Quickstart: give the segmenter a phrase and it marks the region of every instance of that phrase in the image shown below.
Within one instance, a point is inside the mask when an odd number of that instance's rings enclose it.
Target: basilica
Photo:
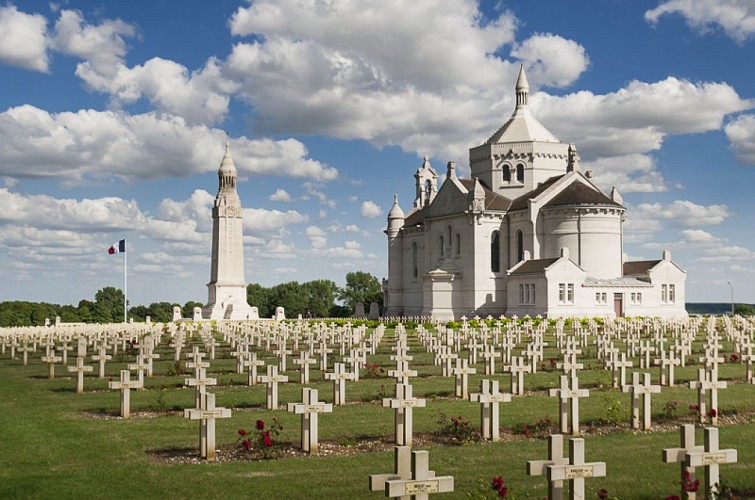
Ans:
[[[426,157],[415,174],[415,197],[410,210],[402,210],[396,197],[388,215],[388,278],[384,282],[385,316],[428,316],[442,320],[479,316],[610,317],[626,316],[685,317],[685,272],[671,260],[670,252],[664,251],[658,260],[625,261],[623,251],[623,225],[627,211],[616,187],[607,195],[593,183],[591,171],[581,171],[576,146],[559,140],[532,115],[527,103],[529,87],[525,71],[521,67],[516,84],[516,107],[510,119],[482,144],[469,150],[470,179],[458,178],[454,162],[448,162],[445,180],[438,186],[438,174]]]

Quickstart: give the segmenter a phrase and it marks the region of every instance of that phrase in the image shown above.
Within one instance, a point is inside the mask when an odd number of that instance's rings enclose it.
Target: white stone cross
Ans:
[[[244,372],[244,361],[248,354],[248,344],[239,343],[234,351],[231,352],[231,355],[236,358],[236,371],[240,374]]]
[[[553,481],[570,481],[570,499],[585,499],[585,488],[584,479],[592,477],[604,477],[606,474],[606,466],[605,462],[598,462],[586,463],[584,458],[585,452],[584,439],[580,438],[570,438],[569,443],[570,457],[570,461],[568,465],[546,465],[546,474],[549,483]]]
[[[412,386],[408,384],[396,384],[396,398],[384,398],[382,402],[383,407],[391,408],[395,410],[394,420],[395,438],[396,444],[400,446],[411,446],[413,439],[413,408],[418,407],[425,407],[426,399],[413,398],[413,393]]]
[[[504,367],[504,372],[512,373],[511,374],[510,392],[515,395],[524,396],[524,374],[531,372],[530,366],[525,365],[522,358],[514,356],[510,365]]]
[[[451,476],[443,476],[439,477],[435,476],[433,472],[429,470],[429,452],[425,451],[412,451],[412,479],[390,479],[385,482],[385,496],[391,498],[408,496],[412,496],[418,500],[428,500],[429,494],[449,492],[454,492],[454,478]]]
[[[577,363],[576,357],[577,353],[574,352],[570,353],[564,353],[563,363],[557,363],[556,367],[561,370],[562,370],[565,375],[570,376],[576,376],[578,370],[585,368],[583,363]]]
[[[41,361],[48,364],[49,368],[48,369],[48,380],[54,380],[55,376],[55,363],[62,361],[62,356],[55,356],[55,350],[51,349],[47,354],[47,355],[41,358]]]
[[[723,389],[727,388],[727,382],[718,380],[718,374],[717,367],[708,372],[704,368],[698,369],[698,381],[689,381],[689,387],[698,390],[698,405],[700,409],[700,422],[704,423],[709,416],[707,411],[705,393],[710,389],[710,411],[711,409],[710,420],[712,425],[717,425],[718,421],[718,389]]]
[[[148,364],[144,360],[142,355],[136,355],[136,362],[127,365],[127,369],[137,371],[137,378],[140,383],[144,384],[144,373],[148,368]]]
[[[547,466],[561,466],[568,465],[569,458],[563,456],[563,434],[555,434],[548,437],[549,448],[548,449],[548,460],[538,460],[528,461],[527,466],[527,476],[543,476],[547,474]],[[564,495],[563,480],[548,481],[548,500],[562,500]]]
[[[370,491],[385,491],[386,481],[398,479],[408,480],[412,478],[411,461],[411,446],[394,446],[394,473],[390,474],[374,474],[369,476]],[[434,472],[430,470],[428,476],[434,477]]]
[[[327,370],[328,364],[327,358],[329,354],[333,352],[333,349],[327,347],[327,343],[324,341],[322,341],[319,348],[314,351],[320,355],[320,369],[324,376]]]
[[[672,387],[674,386],[674,367],[680,364],[680,361],[674,355],[673,351],[666,355],[666,351],[662,351],[660,359],[654,359],[654,364],[660,367],[660,381],[661,385]]]
[[[737,449],[719,449],[719,441],[718,428],[714,427],[706,427],[704,430],[704,451],[699,451],[687,452],[685,460],[686,464],[691,467],[695,467],[702,466],[705,470],[705,487],[702,491],[711,492],[712,497],[716,497],[719,492],[719,464],[737,463]]]
[[[495,375],[495,362],[496,358],[501,354],[495,350],[495,346],[491,345],[486,345],[483,350],[482,355],[485,361],[485,375]]]
[[[247,352],[247,359],[242,361],[244,367],[248,368],[248,385],[253,386],[257,385],[257,371],[258,367],[265,366],[265,362],[262,360],[258,360],[255,352]]]
[[[318,432],[318,413],[330,413],[334,410],[332,404],[317,401],[318,397],[318,389],[302,388],[302,403],[288,403],[288,411],[302,416],[301,425],[301,444],[302,450],[307,452],[311,455],[317,455],[319,451]]]
[[[27,341],[28,340],[24,339],[22,346],[17,348],[17,351],[22,353],[23,355],[22,357],[24,366],[28,365],[28,355],[29,353],[34,351],[35,350],[33,346],[29,346]]]
[[[310,358],[308,351],[301,351],[299,358],[294,359],[293,362],[294,364],[299,365],[300,373],[300,384],[308,384],[310,381],[310,364],[315,364],[318,362],[314,359]]]
[[[279,348],[272,352],[278,357],[278,370],[281,372],[285,372],[287,369],[287,356],[293,353],[291,350],[286,349],[285,340]]]
[[[626,376],[627,368],[632,368],[634,362],[626,360],[626,353],[614,353],[608,364],[612,372],[612,387],[618,389],[626,384]]]
[[[204,395],[208,386],[216,385],[218,381],[214,378],[210,378],[206,377],[206,368],[197,368],[195,374],[195,378],[185,378],[184,383],[186,386],[195,387],[195,405],[197,408],[201,408]]]
[[[347,371],[344,363],[335,363],[334,369],[333,373],[325,373],[325,380],[333,380],[333,393],[334,405],[339,406],[344,405],[346,401],[345,381],[348,380],[353,381],[354,377],[353,373]]]
[[[404,384],[410,384],[409,378],[417,376],[417,370],[410,370],[408,362],[400,357],[396,357],[396,369],[387,371],[389,376],[395,378],[397,383]]]
[[[200,457],[210,461],[215,461],[215,420],[219,418],[231,418],[231,410],[227,408],[215,407],[215,395],[211,393],[205,393],[203,399],[202,408],[184,409],[184,417],[193,420],[200,420]]]
[[[560,388],[556,389],[549,389],[549,395],[552,397],[559,397],[560,401],[559,421],[561,433],[566,434],[579,435],[579,398],[584,397],[589,397],[589,390],[578,388],[578,377],[568,377],[562,375],[560,378]]]
[[[684,478],[685,472],[689,473],[689,479],[694,481],[695,475],[695,467],[689,466],[686,462],[687,453],[704,451],[703,445],[695,445],[695,428],[694,424],[684,424],[680,426],[681,447],[677,448],[669,448],[663,449],[662,458],[665,463],[680,463],[681,473],[679,477]],[[682,484],[680,498],[685,498],[692,500],[696,500],[696,492],[692,491],[686,491]]]
[[[480,403],[481,407],[481,422],[482,438],[491,440],[495,442],[500,440],[500,403],[511,402],[511,394],[507,393],[500,393],[499,388],[499,381],[495,380],[483,379],[481,383],[481,392],[470,394],[468,400]]]
[[[68,366],[67,368],[68,372],[77,372],[77,381],[76,392],[80,394],[84,392],[83,386],[84,382],[84,372],[93,372],[93,367],[84,365],[84,357],[76,357],[76,366]]]
[[[273,409],[277,409],[278,405],[278,384],[288,382],[288,376],[278,374],[278,367],[274,365],[267,365],[267,374],[265,375],[258,376],[258,382],[266,384],[266,408],[271,410]]]
[[[143,388],[143,385],[137,381],[130,381],[130,370],[120,370],[120,381],[111,381],[108,385],[109,389],[118,389],[121,391],[120,398],[120,416],[124,418],[130,418],[130,390]]]
[[[627,393],[631,393],[632,397],[631,403],[632,407],[632,425],[633,429],[640,429],[640,400],[642,397],[642,412],[643,416],[642,425],[643,430],[649,430],[651,427],[651,393],[661,393],[661,385],[651,385],[651,377],[650,373],[643,373],[643,383],[640,385],[640,373],[635,371],[632,375],[632,384],[622,386],[622,392]]]
[[[468,365],[468,359],[462,359],[456,358],[456,366],[452,372],[455,377],[455,396],[464,399],[468,398],[469,375],[476,374],[476,369]]]
[[[99,362],[98,378],[103,379],[105,376],[105,365],[108,360],[112,359],[111,355],[107,354],[107,345],[104,343],[98,347],[98,354],[91,357],[92,360]]]

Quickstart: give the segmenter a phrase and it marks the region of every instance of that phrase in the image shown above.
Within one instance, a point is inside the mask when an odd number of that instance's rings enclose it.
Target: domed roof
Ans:
[[[392,206],[388,214],[388,219],[404,219],[405,215],[403,211],[400,207],[398,203],[398,199],[397,195],[394,195],[394,201]]]

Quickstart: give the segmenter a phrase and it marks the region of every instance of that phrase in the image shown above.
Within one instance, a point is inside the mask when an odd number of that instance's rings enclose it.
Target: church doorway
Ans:
[[[619,293],[615,293],[614,296],[614,310],[616,318],[624,316],[623,315],[623,294]]]

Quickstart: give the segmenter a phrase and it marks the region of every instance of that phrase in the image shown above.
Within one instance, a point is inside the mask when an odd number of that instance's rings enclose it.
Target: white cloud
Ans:
[[[528,79],[531,82],[558,87],[566,87],[576,81],[589,65],[589,59],[584,48],[580,44],[557,35],[546,33],[544,34],[536,34],[514,47],[510,55],[524,61]]]
[[[668,76],[665,80],[653,83],[634,81],[616,92],[598,96],[586,90],[560,97],[537,92],[530,100],[539,119],[544,123],[562,140],[576,143],[584,159],[606,156],[615,156],[647,152],[659,149],[666,135],[697,133],[720,129],[724,118],[727,114],[751,108],[755,103],[741,98],[732,87],[724,83],[694,83]]]
[[[723,242],[723,240],[703,230],[697,229],[680,230],[680,236],[682,236],[683,242],[686,244],[690,244],[706,246],[719,244]]]
[[[612,157],[605,157],[589,162],[584,162],[580,165],[583,171],[592,170],[594,175],[592,180],[602,189],[608,193],[612,187],[617,187],[621,193],[642,192],[662,192],[667,190],[664,179],[656,167],[656,163],[653,157],[643,154],[631,154]]]
[[[695,259],[698,262],[718,263],[721,262],[746,261],[755,260],[755,253],[750,249],[735,245],[733,246],[728,246],[706,250],[706,255]]]
[[[244,208],[243,222],[245,233],[252,235],[268,234],[272,234],[280,236],[284,235],[286,226],[308,221],[308,216],[300,213],[294,210],[283,211],[258,208]]]
[[[314,248],[324,248],[327,242],[327,237],[325,232],[320,228],[316,226],[310,226],[306,228],[306,235],[310,241],[310,245]]]
[[[724,129],[727,137],[731,143],[731,146],[735,152],[739,161],[750,164],[755,164],[755,115],[749,114],[738,116],[735,120],[726,125]]]
[[[188,125],[181,117],[151,113],[133,115],[112,111],[81,110],[77,112],[50,113],[30,105],[23,105],[0,112],[0,136],[4,137],[0,149],[0,176],[17,177],[50,177],[75,182],[116,177],[128,180],[182,177],[218,169],[226,137],[223,131],[199,125]],[[263,139],[255,140],[242,137],[230,141],[235,162],[241,175],[278,175],[327,181],[337,177],[337,170],[307,157],[308,151],[302,143],[294,139],[280,140]]]
[[[280,202],[288,202],[292,200],[291,196],[288,192],[281,188],[278,188],[274,193],[269,196],[269,201]]]
[[[684,17],[688,25],[702,33],[706,33],[718,25],[726,34],[740,44],[744,42],[755,34],[755,4],[750,0],[666,0],[657,7],[646,12],[645,19],[655,25],[661,16],[678,13]]]
[[[371,218],[380,216],[382,212],[380,208],[377,204],[372,201],[364,201],[361,206],[361,213],[362,217]]]
[[[44,72],[48,72],[48,59],[47,50],[48,42],[46,38],[47,24],[45,17],[39,14],[29,14],[18,11],[14,5],[0,6],[0,62],[32,70]]]
[[[705,206],[686,200],[676,200],[668,204],[654,203],[644,203],[628,211],[626,228],[631,232],[653,232],[661,230],[665,225],[679,227],[695,228],[706,225],[716,225],[722,223],[730,214],[726,205],[713,205]]]
[[[52,48],[62,53],[79,57],[90,62],[92,67],[112,77],[114,67],[121,62],[127,51],[126,43],[123,37],[134,37],[137,29],[132,25],[119,20],[105,20],[98,26],[87,24],[80,11],[62,10],[54,28],[55,33],[51,41]]]

